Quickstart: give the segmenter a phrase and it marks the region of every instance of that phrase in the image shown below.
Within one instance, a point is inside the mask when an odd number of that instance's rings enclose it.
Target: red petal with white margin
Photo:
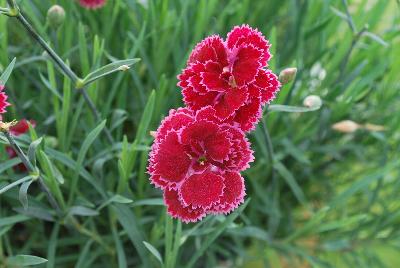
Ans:
[[[248,132],[252,130],[254,130],[256,124],[259,120],[261,118],[262,112],[261,103],[259,98],[252,98],[248,103],[239,108],[234,118],[233,117],[233,121],[239,123],[240,127],[243,131]]]
[[[254,29],[247,25],[243,25],[234,27],[232,31],[227,35],[227,40],[226,44],[229,49],[233,49],[234,47],[238,47],[250,44],[259,49],[263,51],[261,65],[265,67],[267,62],[271,57],[269,50],[270,46],[268,42],[264,37],[258,30]]]
[[[247,45],[239,48],[232,68],[232,75],[234,76],[237,86],[241,87],[249,83],[253,82],[258,71],[260,67],[261,69],[260,59],[262,55],[262,51],[251,45]]]
[[[199,62],[204,63],[211,60],[212,61],[217,62],[225,66],[227,65],[227,55],[225,47],[224,42],[219,36],[215,35],[208,37],[197,44],[189,58],[188,65],[192,63]]]
[[[176,110],[170,110],[169,116],[168,116],[162,121],[160,126],[157,131],[157,133],[156,140],[159,141],[165,138],[165,137],[169,131],[174,130],[178,130],[185,126],[194,121],[191,110],[184,108],[180,108]]]
[[[205,151],[207,152],[207,156],[216,161],[220,161],[221,162],[227,157],[230,150],[231,145],[225,133],[221,132],[217,132],[212,136],[208,137],[204,142]]]
[[[223,120],[229,117],[236,112],[239,108],[240,107],[245,104],[246,101],[248,96],[247,90],[246,86],[242,88],[236,88],[230,89],[226,94],[222,93],[214,106],[214,107],[216,111],[216,116],[222,120]]]
[[[154,164],[154,171],[153,175],[160,175],[162,179],[170,183],[175,183],[179,182],[183,179],[187,172],[190,165],[191,161],[190,157],[185,153],[185,148],[179,141],[178,134],[175,132],[169,132],[165,137],[165,139],[160,142],[157,149],[152,156],[152,161]]]
[[[228,90],[230,88],[228,83],[223,79],[222,80],[221,75],[223,71],[223,66],[215,62],[207,62],[205,65],[205,71],[201,73],[202,81],[202,83],[206,86],[207,90],[212,91],[224,92]]]
[[[261,98],[261,100],[263,104],[268,103],[274,99],[276,95],[280,88],[280,83],[277,76],[269,70],[267,70],[261,69],[258,74],[256,78],[255,85],[260,88]]]
[[[184,89],[183,88],[182,93],[184,97],[183,99],[185,103],[185,104],[193,110],[198,110],[208,105],[213,104],[219,93],[217,92],[211,92],[203,94],[199,94],[198,92],[194,91],[192,87],[188,87]]]
[[[6,112],[6,106],[7,108],[10,104],[7,102],[8,96],[3,92],[2,91],[4,90],[4,86],[2,85],[0,85],[0,114]]]
[[[207,121],[196,121],[196,122],[189,125],[181,131],[181,142],[184,144],[189,144],[193,141],[198,142],[203,142],[208,138],[214,136],[215,134],[219,129],[218,125],[214,123]]]
[[[244,132],[238,128],[228,125],[224,125],[222,128],[230,139],[231,143],[231,151],[228,156],[226,160],[222,163],[225,170],[235,171],[239,172],[244,170],[250,167],[249,163],[254,161],[253,152],[250,147],[250,143],[247,139]]]
[[[181,199],[185,205],[191,206],[194,208],[201,207],[206,209],[219,202],[220,197],[223,193],[224,187],[223,178],[216,174],[209,172],[205,172],[200,174],[194,174],[184,181],[181,187],[179,192]]]
[[[243,177],[239,173],[233,172],[227,172],[223,175],[224,181],[225,186],[223,195],[220,198],[220,203],[213,207],[213,212],[220,214],[221,213],[225,213],[225,214],[230,212],[239,206],[244,201],[245,191],[245,186]]]
[[[189,206],[184,207],[179,199],[178,191],[170,189],[166,189],[164,192],[164,201],[167,206],[167,210],[170,215],[175,218],[179,218],[181,220],[186,223],[191,222],[195,222],[202,219],[206,214],[204,209],[202,208],[198,208],[194,209]]]

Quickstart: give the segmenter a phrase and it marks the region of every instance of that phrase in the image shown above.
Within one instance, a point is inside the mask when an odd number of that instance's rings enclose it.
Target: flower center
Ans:
[[[228,81],[229,85],[233,88],[237,88],[237,84],[234,77],[232,76],[229,77],[229,83]]]
[[[203,155],[202,157],[201,155],[198,159],[198,161],[200,165],[204,165],[207,160],[205,156]]]

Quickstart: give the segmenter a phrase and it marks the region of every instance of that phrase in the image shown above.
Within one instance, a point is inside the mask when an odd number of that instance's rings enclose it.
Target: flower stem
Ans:
[[[29,33],[42,47],[49,55],[54,61],[61,69],[64,73],[66,75],[75,83],[77,83],[79,79],[77,75],[70,69],[68,65],[63,62],[63,61],[58,55],[43,39],[33,28],[31,25],[25,18],[21,12],[20,11],[17,17],[19,21]]]
[[[80,88],[81,80],[50,46],[47,43],[35,30],[32,26],[19,10],[13,0],[8,0],[10,9],[15,11],[13,17],[16,17],[18,20],[29,33],[36,42],[44,49],[57,65],[66,76],[70,78],[73,82],[75,87],[79,89],[79,91],[83,96],[86,102],[94,116],[96,121],[101,121],[101,116],[95,105],[88,95],[85,88]],[[109,129],[104,127],[104,132],[110,144],[114,144],[114,140]]]
[[[27,168],[27,170],[33,173],[37,173],[37,171],[22,150],[15,141],[13,137],[8,131],[4,131],[3,133],[9,142],[10,145],[17,154],[20,159],[25,167]],[[57,215],[61,217],[63,213],[59,205],[47,186],[44,182],[43,178],[42,177],[39,172],[37,180],[39,184],[41,191],[45,193],[48,200],[50,204],[53,208],[56,211]]]

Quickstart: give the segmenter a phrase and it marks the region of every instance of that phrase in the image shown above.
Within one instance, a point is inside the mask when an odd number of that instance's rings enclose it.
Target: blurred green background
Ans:
[[[76,215],[79,225],[57,218],[35,184],[29,188],[29,208],[25,211],[18,200],[18,188],[0,195],[0,267],[7,267],[7,256],[22,254],[39,256],[48,260],[47,267],[162,267],[157,258],[157,251],[166,267],[184,267],[188,264],[199,267],[400,267],[400,182],[399,178],[400,120],[400,37],[399,1],[390,0],[161,0],[108,0],[106,7],[93,11],[84,9],[72,0],[24,0],[19,2],[21,10],[39,33],[71,67],[81,77],[98,68],[117,59],[142,58],[128,71],[108,76],[91,85],[87,90],[116,141],[111,147],[104,135],[98,135],[85,155],[81,149],[89,133],[98,125],[82,97],[29,36],[15,18],[0,16],[0,73],[16,57],[16,66],[6,86],[12,104],[6,119],[33,119],[37,122],[36,133],[19,137],[20,145],[27,149],[32,138],[46,136],[38,155],[38,165],[58,199],[62,203],[65,214],[71,213],[71,207],[85,207],[88,211]],[[148,152],[152,139],[147,131],[155,130],[169,109],[183,106],[176,76],[184,66],[191,49],[208,34],[226,35],[232,27],[244,23],[256,27],[271,41],[273,56],[269,67],[276,73],[288,67],[298,67],[296,80],[282,88],[274,104],[301,106],[306,95],[319,95],[324,105],[317,111],[304,113],[268,112],[250,137],[256,160],[245,174],[248,204],[229,217],[210,216],[200,223],[183,225],[166,217],[161,201],[161,192],[150,185],[146,171]],[[0,187],[25,176],[12,170],[4,149],[0,147]],[[57,31],[46,23],[46,12],[52,4],[60,4],[66,10],[66,21]],[[346,133],[332,129],[332,125],[343,120],[353,120],[360,128]],[[130,187],[118,192],[117,186],[124,179]],[[0,7],[6,7],[6,0],[0,0]],[[76,189],[71,182],[75,179],[79,182]],[[108,200],[117,193],[119,200]]]

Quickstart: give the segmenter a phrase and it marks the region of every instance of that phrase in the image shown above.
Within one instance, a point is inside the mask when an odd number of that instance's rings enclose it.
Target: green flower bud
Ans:
[[[282,85],[288,84],[289,82],[293,81],[295,77],[297,72],[297,68],[287,68],[283,70],[282,70],[280,74],[279,75],[279,81],[280,81]]]
[[[47,14],[47,18],[49,25],[55,29],[56,29],[62,25],[65,19],[65,11],[62,6],[57,5],[53,5],[48,11]]]
[[[320,108],[322,105],[322,101],[320,97],[316,95],[310,95],[305,98],[303,102],[303,105],[309,108]]]

